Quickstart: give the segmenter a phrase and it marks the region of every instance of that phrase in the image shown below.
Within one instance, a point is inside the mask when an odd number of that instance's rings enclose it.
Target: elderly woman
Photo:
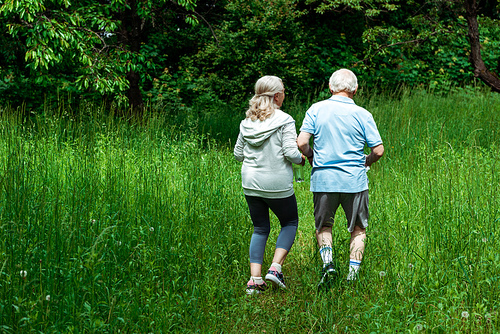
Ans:
[[[282,270],[282,266],[289,251],[294,242],[298,224],[298,217],[297,204],[293,187],[293,174],[292,163],[304,165],[305,158],[298,149],[296,142],[297,137],[294,118],[279,109],[282,105],[285,96],[284,87],[281,79],[275,76],[264,76],[258,80],[255,86],[255,94],[249,103],[250,106],[246,113],[246,118],[240,123],[240,132],[234,150],[235,159],[243,163],[241,172],[243,190],[249,209],[254,228],[250,243],[250,270],[251,276],[246,289],[247,294],[257,294],[266,289],[267,285],[261,276],[262,265],[265,247],[270,231],[269,208],[278,218],[281,225],[281,230],[277,239],[273,261],[265,278],[275,286],[286,288]]]

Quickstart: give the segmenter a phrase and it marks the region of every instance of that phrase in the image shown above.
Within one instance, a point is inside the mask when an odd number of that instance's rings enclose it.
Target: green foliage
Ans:
[[[306,3],[308,4],[319,3],[318,7],[316,8],[317,12],[323,14],[329,11],[342,9],[349,8],[364,12],[366,16],[371,17],[377,16],[383,12],[391,12],[396,10],[399,8],[398,1],[382,1],[378,0],[374,1],[370,0],[366,1],[358,0],[307,0]]]
[[[22,82],[23,77],[32,76],[30,82],[36,86],[51,86],[64,91],[75,91],[79,93],[91,91],[101,95],[116,94],[120,101],[126,101],[123,94],[131,87],[127,75],[131,72],[138,72],[145,78],[147,71],[154,67],[134,44],[146,40],[147,35],[158,29],[154,20],[164,20],[168,15],[167,5],[191,11],[195,9],[195,1],[189,0],[176,2],[143,0],[139,1],[109,1],[101,3],[92,1],[18,1],[2,2],[0,12],[3,16],[2,22],[8,29],[9,38],[21,44],[23,48],[24,60],[29,71],[22,73],[7,69],[5,75],[15,76],[13,80]],[[188,15],[184,17],[188,24],[197,24],[196,16]]]
[[[215,30],[217,41],[212,40],[202,48],[195,55],[184,57],[180,64],[184,79],[193,83],[193,91],[198,94],[216,92],[223,100],[247,97],[252,93],[254,83],[259,77],[269,74],[280,76],[284,79],[287,88],[296,89],[301,85],[308,87],[314,79],[310,75],[306,60],[309,53],[305,41],[306,36],[302,32],[303,28],[298,20],[304,13],[296,8],[296,1],[285,0],[271,2],[263,1],[234,1],[226,2],[224,9],[224,20],[218,24]]]
[[[363,32],[362,37],[364,46],[362,60],[354,64],[362,73],[362,79],[368,83],[379,81],[383,84],[429,85],[433,88],[444,90],[451,86],[471,83],[474,79],[473,70],[468,60],[470,46],[467,37],[467,24],[463,16],[463,2],[439,1],[431,3],[419,1],[394,2],[388,1],[365,2],[359,1],[308,1],[308,3],[320,3],[315,10],[324,15],[327,11],[349,9],[361,12],[367,17],[368,25]],[[480,33],[482,41],[498,40],[499,12],[489,12],[487,17],[480,17]],[[498,71],[499,49],[485,47],[482,54],[487,67],[494,71]],[[415,11],[415,5],[420,9]]]
[[[267,3],[263,5],[258,1],[244,3],[229,2],[219,14],[226,20],[214,22],[215,40],[207,30],[191,31],[198,36],[197,53],[182,57],[177,68],[171,68],[170,72],[176,77],[174,85],[180,90],[185,102],[200,96],[229,101],[249,99],[254,83],[261,75],[274,74],[283,78],[288,91],[300,99],[324,87],[330,74],[338,68],[345,67],[353,69],[366,88],[383,85],[428,86],[437,91],[447,91],[452,87],[476,84],[468,58],[469,44],[460,5],[441,1],[425,7],[415,15],[413,2],[401,2],[393,5],[385,1],[377,2],[340,2],[296,1]],[[480,25],[482,40],[494,47],[498,41],[498,19],[482,17]],[[499,48],[485,47],[483,55],[488,67],[494,70],[498,67]],[[376,12],[369,14],[359,9],[378,8]]]
[[[280,76],[284,81],[288,92],[304,101],[307,96],[325,88],[329,75],[338,68],[352,68],[366,88],[382,86],[429,86],[437,91],[448,91],[450,87],[474,85],[475,79],[468,58],[470,49],[461,1],[455,2],[443,0],[430,3],[423,1],[345,1],[341,0],[217,1],[173,1],[129,0],[97,2],[81,0],[75,2],[61,1],[15,1],[0,2],[0,26],[4,27],[0,34],[0,99],[3,103],[26,104],[28,108],[40,107],[43,101],[57,100],[54,96],[66,96],[76,107],[81,100],[105,98],[122,108],[128,107],[133,90],[140,105],[142,96],[149,105],[163,106],[174,101],[178,105],[193,105],[197,103],[246,101],[252,95],[254,82],[262,75],[271,74]],[[487,67],[494,72],[500,72],[499,12],[493,4],[486,4],[479,17],[482,55]]]

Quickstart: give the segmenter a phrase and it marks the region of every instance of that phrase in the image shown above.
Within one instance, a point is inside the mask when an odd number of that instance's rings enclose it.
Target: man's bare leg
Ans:
[[[350,259],[349,274],[347,278],[349,280],[355,280],[362,260],[365,249],[366,229],[355,225],[353,232],[351,232],[350,251]]]
[[[330,264],[333,260],[332,249],[332,227],[330,226],[328,227],[323,227],[318,231],[316,231],[316,236],[319,248],[320,248],[320,254],[323,261],[323,268]]]

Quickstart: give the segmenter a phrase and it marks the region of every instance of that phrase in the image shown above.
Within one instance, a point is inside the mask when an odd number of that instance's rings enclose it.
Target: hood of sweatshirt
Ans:
[[[268,118],[263,121],[257,120],[253,121],[249,118],[244,119],[240,124],[240,131],[244,138],[250,145],[255,146],[260,146],[268,138],[281,127],[286,124],[295,122],[293,118],[289,115],[278,109],[276,109],[271,117]]]

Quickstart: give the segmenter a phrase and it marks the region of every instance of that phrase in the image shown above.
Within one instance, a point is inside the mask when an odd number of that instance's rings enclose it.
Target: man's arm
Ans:
[[[309,162],[312,166],[313,158],[313,151],[309,144],[310,139],[312,135],[312,134],[305,132],[300,132],[300,133],[297,139],[297,144],[300,150],[309,161]]]
[[[384,146],[381,144],[371,148],[371,152],[370,154],[366,156],[365,166],[370,166],[377,161],[383,156],[384,152]]]

